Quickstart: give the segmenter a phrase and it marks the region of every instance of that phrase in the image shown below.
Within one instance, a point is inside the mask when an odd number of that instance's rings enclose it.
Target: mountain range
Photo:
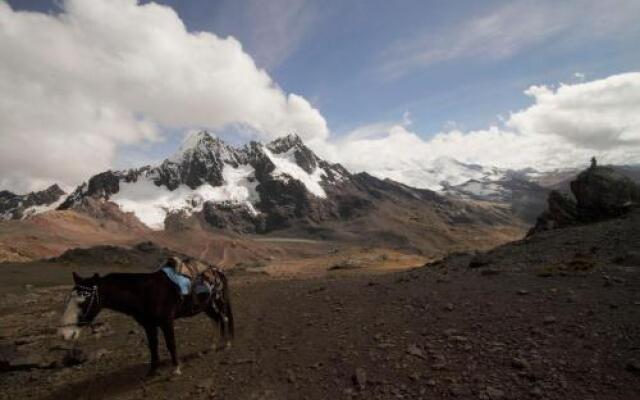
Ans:
[[[472,243],[476,246],[492,245],[522,235],[546,207],[546,199],[551,188],[560,189],[577,171],[560,171],[541,173],[533,169],[516,171],[461,163],[451,159],[440,159],[430,171],[422,170],[419,175],[424,176],[423,187],[439,187],[438,191],[414,187],[388,179],[381,179],[364,172],[354,174],[342,166],[322,160],[294,133],[265,144],[252,142],[240,147],[231,146],[205,131],[188,135],[176,152],[159,164],[118,171],[106,171],[93,176],[67,195],[56,185],[40,192],[18,195],[6,191],[0,192],[0,219],[24,219],[52,209],[69,210],[137,229],[156,231],[179,231],[195,227],[237,234],[273,234],[380,243],[428,251],[463,248]],[[626,172],[637,171],[629,166]]]

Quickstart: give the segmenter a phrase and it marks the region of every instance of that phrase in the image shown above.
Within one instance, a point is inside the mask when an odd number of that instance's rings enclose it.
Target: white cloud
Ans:
[[[553,39],[555,43],[583,38],[594,39],[602,37],[617,37],[620,32],[632,30],[637,32],[636,16],[640,14],[640,3],[636,0],[613,0],[605,2],[598,0],[580,0],[569,2],[561,2],[550,0],[521,0],[512,2],[507,2],[480,15],[462,19],[458,22],[436,30],[426,29],[416,33],[412,31],[412,36],[396,42],[381,52],[378,72],[389,79],[395,79],[414,70],[447,61],[473,58],[477,61],[498,60],[508,58],[530,47]]]
[[[586,83],[560,86],[556,91],[546,86],[533,86],[524,92],[535,100],[534,105],[522,111],[512,114],[506,125],[520,132],[530,135],[558,136],[577,147],[592,150],[601,151],[640,146],[640,73],[628,73]]]
[[[315,4],[308,0],[251,0],[245,4],[246,8],[246,22],[251,31],[249,42],[245,43],[251,51],[252,55],[259,64],[269,68],[275,67],[284,61],[300,44],[305,35],[315,22],[316,15]]]
[[[24,191],[55,182],[70,186],[112,166],[118,149],[162,140],[161,128],[217,128],[246,125],[248,133],[264,141],[294,130],[323,157],[343,163],[353,171],[366,171],[422,187],[436,187],[441,171],[450,171],[455,159],[463,162],[510,168],[533,167],[543,169],[582,165],[593,155],[608,163],[640,163],[640,73],[621,74],[594,81],[561,85],[557,88],[533,85],[524,93],[534,100],[531,106],[501,118],[499,125],[468,132],[451,122],[445,131],[426,139],[412,131],[412,117],[407,111],[401,121],[377,123],[361,127],[342,138],[330,138],[324,117],[301,96],[284,93],[232,37],[222,39],[210,33],[189,33],[173,10],[153,3],[140,6],[133,0],[66,0],[62,14],[50,15],[13,11],[6,3],[0,2],[0,140],[0,188]],[[512,29],[507,22],[520,26],[518,13],[509,8],[496,16],[486,16],[469,22],[487,45],[478,51],[499,56],[520,49],[522,43],[564,29],[554,18],[545,26],[545,16],[529,15],[529,23]],[[625,19],[618,15],[630,12],[631,3],[617,0],[615,12],[602,9],[601,17],[590,20],[589,29],[604,32]],[[451,57],[462,57],[479,44],[472,39],[455,39]],[[529,35],[539,25],[541,33]],[[594,3],[584,0],[592,11]],[[451,175],[452,180],[464,178]]]
[[[453,159],[463,162],[514,169],[530,167],[542,170],[586,165],[593,154],[603,162],[619,164],[640,162],[640,73],[627,73],[585,83],[565,84],[555,89],[544,86],[532,86],[524,92],[535,101],[530,107],[511,114],[502,125],[480,130],[464,132],[458,129],[438,133],[427,140],[401,124],[385,123],[374,124],[359,128],[343,139],[318,148],[319,152],[355,171],[366,171],[381,177],[388,177],[414,186],[438,189],[440,177],[455,168]],[[450,181],[465,177],[449,176]]]
[[[203,127],[214,129],[233,124],[245,125],[265,140],[294,130],[307,140],[324,140],[328,135],[327,125],[321,114],[301,96],[284,93],[263,70],[258,69],[250,56],[244,52],[240,43],[232,37],[223,39],[206,32],[189,33],[173,9],[152,3],[140,5],[134,0],[66,0],[62,14],[55,15],[13,11],[7,3],[0,2],[0,97],[0,187],[21,191],[28,190],[42,182],[55,181],[72,186],[92,174],[112,166],[117,146],[161,139],[157,127]]]

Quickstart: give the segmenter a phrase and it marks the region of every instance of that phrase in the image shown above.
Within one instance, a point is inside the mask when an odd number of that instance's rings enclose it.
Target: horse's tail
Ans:
[[[223,314],[224,322],[229,333],[232,340],[234,337],[234,321],[230,297],[230,291],[227,279],[225,274],[221,271],[220,275],[221,277],[223,288],[223,293],[224,307]]]
[[[226,320],[227,328],[231,338],[232,340],[234,337],[234,321],[231,304],[228,300],[225,307],[225,313],[227,318]]]

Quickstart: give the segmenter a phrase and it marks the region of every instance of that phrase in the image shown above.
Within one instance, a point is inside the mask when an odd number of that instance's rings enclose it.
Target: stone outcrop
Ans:
[[[539,216],[535,226],[529,231],[528,236],[543,231],[565,227],[573,225],[594,222],[622,215],[640,203],[640,186],[628,177],[610,167],[593,165],[582,172],[571,182],[570,187],[574,198],[554,190],[548,196],[548,209]]]
[[[577,201],[578,216],[585,221],[614,217],[626,212],[634,205],[640,203],[640,186],[635,183],[628,177],[612,168],[596,166],[588,169],[579,174],[577,178],[571,182],[571,190]]]

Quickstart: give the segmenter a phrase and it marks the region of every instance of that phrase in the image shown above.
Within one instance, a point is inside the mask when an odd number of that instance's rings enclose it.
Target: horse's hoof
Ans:
[[[179,366],[178,366],[174,369],[173,374],[173,375],[178,376],[182,375],[181,367]]]
[[[158,376],[157,370],[156,369],[152,369],[148,371],[146,375],[146,378],[152,378]]]

